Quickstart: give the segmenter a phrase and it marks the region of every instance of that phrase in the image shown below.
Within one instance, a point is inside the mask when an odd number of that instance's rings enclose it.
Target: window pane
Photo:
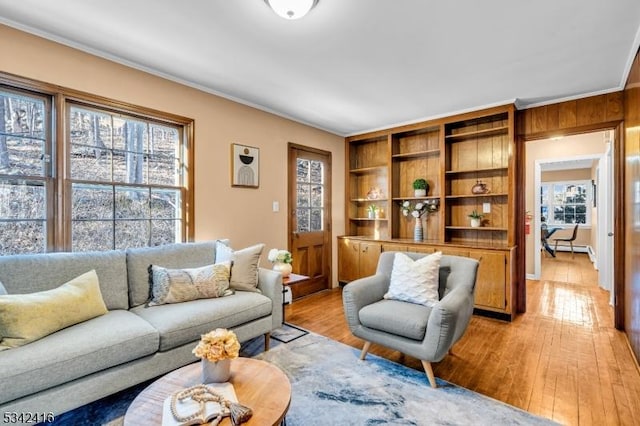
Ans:
[[[306,160],[298,158],[297,161],[297,178],[298,182],[309,182],[309,171],[310,165],[308,160]]]
[[[151,223],[151,246],[173,243],[181,240],[181,230],[182,222],[179,220],[153,220]]]
[[[137,221],[133,220],[118,220],[115,225],[115,249],[122,249],[140,247],[145,247],[149,245],[150,238],[150,225],[148,220],[141,220]]]
[[[314,185],[312,186],[311,187],[311,206],[314,207],[323,207],[323,186],[321,185]]]
[[[553,199],[554,204],[562,204],[564,201],[565,190],[565,186],[563,185],[554,185],[554,201]]]
[[[0,220],[5,219],[46,219],[46,192],[42,182],[29,182],[15,183],[5,182],[0,184]]]
[[[18,175],[45,176],[45,161],[48,161],[45,150],[46,134],[45,105],[43,100],[7,92],[0,90],[0,173]]]
[[[101,149],[108,149],[112,148],[111,133],[111,119],[110,115],[88,109],[75,107],[70,107],[70,114],[69,122],[70,134],[70,143],[77,145],[81,145],[92,148]]]
[[[323,227],[322,220],[322,210],[320,209],[312,209],[311,211],[310,226],[310,231],[322,231]]]
[[[156,155],[147,158],[148,175],[146,181],[148,184],[179,186],[179,168],[177,160],[174,158],[165,159]]]
[[[112,172],[111,151],[88,147],[84,145],[72,145],[71,150],[71,176],[73,179],[94,181],[108,182],[112,182]]]
[[[297,226],[298,232],[309,232],[310,228],[309,220],[310,220],[309,214],[309,210],[304,208],[298,208],[297,211]]]
[[[310,188],[308,184],[303,184],[297,183],[297,207],[310,207]]]
[[[174,219],[181,218],[181,194],[179,190],[151,190],[151,201],[150,208],[151,218],[159,218]]]
[[[180,157],[179,153],[180,141],[179,135],[177,129],[169,127],[153,124],[150,126],[151,130],[151,139],[149,143],[149,148],[148,150],[149,154],[164,160],[172,160]]]
[[[45,160],[50,161],[45,155],[45,143],[41,140],[22,138],[6,137],[0,136],[0,157],[3,157],[0,161],[0,173],[24,176],[45,176]]]
[[[311,179],[310,179],[312,183],[318,183],[322,184],[323,182],[323,163],[319,161],[311,161],[310,166],[311,164]]]
[[[116,219],[150,219],[150,199],[149,190],[145,188],[141,189],[129,187],[116,187],[116,191],[115,198],[116,202],[115,207],[115,215]]]
[[[78,221],[74,220],[72,223],[72,251],[76,252],[91,251],[99,251],[114,249],[113,232],[113,221]]]
[[[46,251],[46,223],[43,221],[12,221],[8,222],[0,220],[0,255],[41,253]]]
[[[72,184],[72,219],[76,220],[99,219],[103,219],[112,220],[114,216],[114,201],[113,188],[110,186]]]

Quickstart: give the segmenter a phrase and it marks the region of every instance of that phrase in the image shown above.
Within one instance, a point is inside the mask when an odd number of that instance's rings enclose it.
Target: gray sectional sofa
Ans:
[[[57,415],[198,360],[191,352],[202,334],[219,327],[233,329],[241,343],[264,334],[267,350],[270,332],[282,325],[282,279],[280,273],[260,268],[258,284],[259,292],[237,291],[232,296],[147,307],[145,303],[149,294],[148,266],[153,264],[171,268],[192,268],[214,263],[216,242],[201,242],[117,251],[82,253],[55,253],[32,255],[0,256],[0,279],[9,293],[30,293],[52,289],[94,268],[99,278],[100,288],[108,313],[64,329],[21,347],[0,351],[0,414],[8,412],[53,413]]]

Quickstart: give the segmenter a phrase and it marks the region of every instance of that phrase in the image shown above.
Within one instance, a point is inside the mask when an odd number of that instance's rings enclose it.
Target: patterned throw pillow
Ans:
[[[404,301],[428,306],[432,306],[439,301],[439,274],[442,252],[437,252],[430,255],[414,260],[408,256],[402,253],[396,253],[392,269],[389,289],[384,298]]]
[[[221,262],[214,264],[192,269],[167,269],[153,264],[149,268],[151,287],[151,298],[147,306],[152,306],[173,303],[177,303],[199,299],[221,297],[233,294],[229,287],[231,262]]]

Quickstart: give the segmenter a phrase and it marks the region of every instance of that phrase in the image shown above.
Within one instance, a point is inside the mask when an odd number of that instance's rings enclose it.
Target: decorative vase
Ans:
[[[227,358],[215,362],[204,359],[201,360],[202,370],[202,383],[220,383],[227,382],[230,378],[231,375],[230,370],[231,359]]]
[[[479,218],[471,218],[471,227],[480,227],[481,223],[481,219]]]
[[[427,193],[427,189],[414,189],[414,196],[417,197],[425,197]]]
[[[280,272],[283,277],[287,277],[291,274],[292,270],[292,265],[288,263],[280,262],[276,262],[273,267],[273,270]]]
[[[374,219],[375,217],[375,212],[371,211],[366,212],[368,213],[368,218],[370,219]]]
[[[420,217],[416,217],[415,219],[414,236],[414,241],[422,241],[423,239],[423,228],[422,221]]]
[[[478,195],[483,194],[489,193],[489,189],[486,184],[479,180],[477,180],[477,182],[471,189],[472,194]]]

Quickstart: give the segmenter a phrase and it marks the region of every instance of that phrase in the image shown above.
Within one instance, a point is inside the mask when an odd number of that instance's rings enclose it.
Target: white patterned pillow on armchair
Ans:
[[[439,277],[440,261],[442,256],[442,252],[437,252],[427,256],[414,260],[400,252],[395,255],[388,292],[384,296],[385,299],[390,299],[399,300],[422,305],[430,306],[439,301]]]

